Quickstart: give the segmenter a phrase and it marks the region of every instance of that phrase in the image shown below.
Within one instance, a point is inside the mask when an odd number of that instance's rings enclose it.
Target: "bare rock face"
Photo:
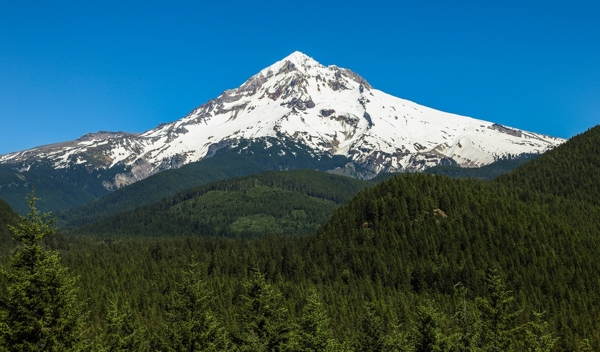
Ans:
[[[514,136],[521,138],[523,136],[522,131],[516,130],[517,129],[508,128],[499,124],[495,123],[487,128],[494,130]]]
[[[229,90],[193,110],[190,114],[173,122],[163,124],[141,134],[102,131],[85,135],[74,141],[64,142],[0,156],[0,163],[13,165],[16,169],[27,169],[41,163],[65,169],[80,165],[91,171],[101,169],[125,170],[102,184],[108,189],[117,189],[159,172],[212,156],[221,150],[241,145],[243,141],[264,140],[266,147],[274,137],[284,143],[291,142],[299,145],[317,160],[325,156],[342,156],[352,161],[341,172],[352,173],[358,177],[371,177],[381,172],[420,171],[427,167],[451,161],[463,166],[481,166],[507,155],[541,153],[563,142],[564,140],[516,129],[485,121],[434,110],[409,101],[394,97],[375,89],[361,76],[347,69],[323,65],[301,53],[296,52],[260,71],[237,88]]]

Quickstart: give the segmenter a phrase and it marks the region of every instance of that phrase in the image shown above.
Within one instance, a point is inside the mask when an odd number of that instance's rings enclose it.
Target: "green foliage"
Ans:
[[[549,332],[548,323],[542,319],[545,314],[546,313],[534,312],[534,320],[527,323],[524,327],[525,335],[523,341],[523,348],[520,350],[532,352],[550,352],[556,343],[558,338],[553,337],[551,332]]]
[[[299,336],[298,340],[299,350],[307,352],[327,351],[329,352],[340,351],[341,347],[338,342],[334,339],[328,316],[322,301],[314,287],[306,298],[306,303],[303,309],[299,325]]]
[[[457,283],[454,287],[454,308],[455,313],[453,317],[457,330],[457,332],[450,337],[452,347],[451,350],[458,352],[477,352],[482,350],[482,330],[483,330],[481,314],[476,307],[476,303],[467,299],[468,289],[461,284],[463,283]]]
[[[265,276],[256,269],[250,280],[244,284],[245,293],[242,297],[242,310],[241,314],[242,330],[240,334],[236,339],[238,342],[242,351],[262,352],[265,351],[285,351],[292,350],[293,341],[292,330],[292,326],[288,320],[288,310],[284,308],[281,294],[277,289],[266,283]]]
[[[223,351],[229,349],[229,338],[227,333],[219,323],[210,308],[211,292],[206,289],[206,285],[202,280],[196,263],[192,263],[188,271],[183,272],[180,280],[175,283],[175,288],[169,297],[166,314],[167,321],[166,330],[166,339],[165,350],[170,351]]]
[[[381,319],[377,313],[374,306],[371,304],[367,304],[360,326],[360,330],[357,336],[356,344],[356,348],[358,351],[371,352],[381,352],[386,350],[386,332]]]
[[[156,202],[163,198],[171,196],[186,189],[208,183],[233,177],[237,177],[267,170],[265,167],[244,156],[229,154],[221,158],[214,157],[185,165],[178,169],[167,170],[154,175],[108,194],[97,200],[76,208],[71,209],[59,215],[58,221],[63,228],[71,228],[85,225],[106,216],[132,210],[138,207]]]
[[[19,217],[4,200],[0,199],[0,258],[3,257],[8,256],[8,250],[13,247],[12,232],[9,226],[15,226],[19,221]]]
[[[132,310],[128,303],[124,303],[120,304],[117,299],[111,299],[107,305],[107,324],[104,340],[104,349],[108,352],[143,351],[149,350],[147,344],[147,333],[136,318],[137,316]]]
[[[28,217],[22,219],[16,227],[12,227],[14,239],[23,245],[11,258],[9,271],[1,270],[7,281],[6,295],[2,299],[0,307],[0,336],[5,347],[11,351],[61,351],[80,350],[85,342],[83,325],[85,318],[84,304],[78,299],[77,278],[70,275],[67,269],[61,265],[59,254],[54,251],[44,249],[40,243],[46,238],[53,235],[56,230],[52,227],[53,219],[49,219],[49,214],[40,215],[35,206],[36,199],[32,194],[28,199],[30,210]]]
[[[420,305],[417,309],[416,318],[417,316],[414,337],[415,352],[434,352],[449,351],[449,340],[443,331],[445,323],[445,316],[435,308],[433,302],[428,300],[424,305]]]
[[[489,270],[486,279],[488,293],[486,297],[480,298],[476,301],[482,317],[482,338],[484,350],[492,352],[511,351],[515,350],[514,341],[514,336],[518,330],[516,323],[516,319],[522,312],[514,309],[514,298],[510,291],[506,290],[502,279],[498,273],[497,269],[494,268]]]
[[[512,173],[499,177],[497,181],[503,184],[534,191],[539,191],[560,196],[565,198],[584,201],[600,206],[600,187],[598,187],[598,176],[600,172],[600,126],[595,126],[587,131],[572,138],[567,142],[547,152],[539,158],[524,165]]]
[[[442,165],[429,168],[423,172],[436,175],[442,175],[454,178],[470,178],[482,180],[491,180],[508,173],[530,161],[539,157],[541,155],[535,154],[527,154],[508,158],[498,160],[490,164],[475,168],[462,167],[455,165]]]
[[[303,234],[315,231],[319,226],[326,222],[336,208],[371,183],[310,170],[267,172],[246,177],[222,181],[187,190],[173,197],[164,199],[160,202],[125,213],[105,218],[95,223],[78,230],[79,233],[158,236],[189,235],[212,236],[253,236],[271,234]]]

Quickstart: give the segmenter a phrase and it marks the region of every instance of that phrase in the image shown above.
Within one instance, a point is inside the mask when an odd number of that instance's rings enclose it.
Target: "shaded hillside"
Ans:
[[[172,196],[184,190],[211,182],[253,174],[269,170],[284,170],[300,168],[310,168],[324,171],[344,164],[348,161],[343,157],[324,157],[320,159],[316,159],[303,150],[295,146],[285,146],[287,153],[281,153],[282,146],[274,139],[270,141],[251,144],[247,142],[242,143],[231,149],[225,146],[213,156],[194,163],[187,164],[180,168],[164,171],[113,192],[97,200],[59,215],[58,223],[61,227],[70,228],[78,227],[95,221],[103,217],[131,210],[141,206],[151,204],[164,198]]]
[[[175,236],[187,235],[210,236],[249,236],[271,234],[304,234],[314,231],[328,219],[335,209],[371,183],[341,176],[309,170],[269,172],[212,183],[185,191],[175,196],[135,210],[107,217],[75,231],[79,233],[112,234],[117,235]]]
[[[309,242],[307,251],[311,259],[304,259],[316,268],[325,268],[326,279],[336,281],[346,271],[350,281],[371,281],[380,283],[384,287],[393,287],[399,294],[410,292],[422,295],[450,295],[456,283],[460,282],[476,294],[484,293],[482,282],[488,268],[498,266],[506,273],[509,286],[519,300],[529,308],[544,307],[552,326],[559,334],[563,346],[572,346],[578,334],[598,337],[600,312],[596,303],[600,300],[600,263],[596,259],[600,254],[600,238],[597,225],[600,221],[600,209],[589,203],[571,200],[537,192],[515,190],[495,183],[487,183],[471,180],[460,180],[422,174],[399,176],[360,193],[344,206],[336,210],[332,218]]]
[[[109,179],[122,170],[116,169],[108,171],[100,170],[89,170],[84,167],[74,167],[70,170],[60,169],[55,169],[47,165],[40,165],[27,171],[18,171],[7,165],[0,165],[0,197],[8,202],[14,210],[23,215],[27,213],[29,209],[26,200],[26,195],[30,193],[35,189],[36,194],[40,199],[38,206],[39,210],[43,212],[51,211],[55,213],[77,206],[81,206],[110,192],[101,185],[103,180]]]
[[[455,178],[470,178],[484,180],[491,180],[496,178],[501,175],[506,174],[514,170],[524,164],[539,157],[539,154],[528,154],[517,157],[498,160],[488,165],[476,168],[469,168],[457,166],[446,166],[442,165],[429,168],[423,172],[436,175],[443,175]]]
[[[12,246],[12,232],[7,225],[15,226],[17,224],[19,217],[4,200],[0,199],[0,250],[3,256],[7,253],[8,248]]]
[[[500,177],[496,180],[503,184],[541,192],[556,194],[566,198],[583,200],[600,206],[600,126],[596,126],[583,133],[572,138],[566,143],[546,153],[539,158],[524,165],[514,172]]]

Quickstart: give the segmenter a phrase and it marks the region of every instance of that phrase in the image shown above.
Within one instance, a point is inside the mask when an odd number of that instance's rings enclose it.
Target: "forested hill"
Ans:
[[[572,138],[567,142],[544,154],[539,158],[524,165],[512,173],[500,176],[497,181],[504,184],[531,190],[555,194],[566,198],[583,200],[600,206],[600,125],[592,128],[585,132]]]
[[[563,198],[538,192],[521,191],[496,183],[454,179],[423,174],[405,174],[361,192],[344,206],[338,209],[324,227],[308,241],[309,262],[314,269],[321,267],[327,280],[335,280],[346,273],[348,282],[369,283],[381,288],[375,290],[393,289],[400,296],[415,294],[446,300],[459,282],[470,290],[474,296],[484,294],[484,276],[489,268],[498,267],[506,274],[508,286],[528,310],[545,309],[552,328],[560,337],[560,344],[568,351],[581,335],[598,337],[600,310],[597,304],[600,299],[600,263],[599,208],[590,203]]]
[[[539,157],[541,154],[528,154],[515,157],[502,159],[501,159],[487,165],[475,168],[462,167],[455,165],[442,166],[442,165],[429,168],[424,171],[425,173],[448,176],[454,178],[471,178],[483,180],[491,180],[496,178],[501,175],[506,174],[526,163]]]
[[[282,153],[281,145],[274,139],[256,143],[243,142],[234,149],[224,148],[211,157],[197,162],[188,164],[178,169],[172,169],[161,172],[111,193],[83,206],[71,209],[59,215],[57,223],[62,227],[71,228],[82,226],[93,222],[103,217],[135,209],[141,206],[151,204],[164,198],[173,196],[178,193],[190,188],[221,180],[249,175],[269,170],[286,170],[306,168],[324,171],[342,166],[349,161],[345,158],[340,156],[314,158],[307,150],[294,146],[286,147],[287,153]]]
[[[135,183],[117,190],[80,207],[73,208],[58,216],[58,222],[61,227],[75,227],[84,225],[110,215],[131,210],[143,205],[150,204],[164,198],[175,194],[189,188],[207,183],[229,178],[265,171],[267,168],[244,156],[229,154],[219,158],[210,158],[199,162],[186,165],[178,169],[167,170]]]
[[[4,250],[8,244],[12,242],[12,233],[7,225],[16,225],[18,221],[18,216],[10,207],[4,200],[0,199],[0,249]]]
[[[337,209],[331,219],[309,242],[310,262],[317,267],[331,268],[326,274],[332,278],[346,271],[355,282],[379,282],[384,287],[392,287],[399,292],[411,292],[426,296],[449,295],[458,281],[470,289],[475,296],[483,294],[485,272],[491,267],[499,267],[506,275],[508,284],[519,302],[530,310],[545,309],[552,328],[560,338],[558,345],[563,350],[573,350],[577,340],[584,336],[592,337],[596,342],[600,340],[600,280],[600,236],[599,232],[600,216],[599,198],[600,194],[600,127],[595,127],[493,182],[449,178],[422,174],[401,175],[361,192],[344,206]]]
[[[295,170],[293,171],[274,171],[216,182],[184,191],[173,197],[166,198],[156,203],[127,212],[107,217],[76,230],[77,233],[109,234],[117,235],[172,236],[190,235],[203,236],[250,236],[272,234],[306,234],[314,231],[328,219],[335,209],[371,183],[347,177],[310,170]]]

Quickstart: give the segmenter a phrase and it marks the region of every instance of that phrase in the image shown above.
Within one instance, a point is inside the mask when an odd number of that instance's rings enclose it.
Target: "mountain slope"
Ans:
[[[404,174],[393,178],[359,194],[345,205],[339,208],[318,233],[307,240],[309,259],[304,260],[319,268],[329,268],[323,275],[333,280],[345,271],[348,282],[372,282],[400,293],[440,297],[440,301],[449,300],[458,282],[475,295],[483,295],[486,270],[495,266],[506,273],[508,288],[529,310],[544,307],[552,330],[559,334],[561,350],[572,350],[577,336],[598,336],[600,312],[597,303],[600,298],[600,263],[596,259],[600,254],[600,237],[596,228],[600,220],[600,208],[589,203],[537,192],[521,191],[497,183],[422,174]]]
[[[451,160],[462,166],[482,166],[504,156],[526,153],[541,153],[563,142],[559,139],[505,127],[498,124],[434,110],[409,101],[394,97],[371,87],[369,83],[352,71],[334,66],[325,67],[302,53],[296,52],[282,60],[262,70],[236,89],[229,90],[194,110],[186,117],[140,134],[117,132],[102,132],[86,135],[77,140],[0,156],[0,163],[9,164],[20,169],[34,168],[42,161],[59,168],[70,168],[81,165],[91,169],[120,167],[126,169],[103,183],[104,188],[111,190],[133,183],[163,170],[174,168],[211,156],[219,149],[237,147],[242,143],[266,143],[267,138],[275,138],[285,145],[295,146],[306,150],[315,157],[338,155],[349,159],[354,166],[364,170],[362,177],[371,177],[380,172],[416,171]],[[287,148],[281,148],[281,154],[290,152]]]
[[[4,200],[0,199],[0,252],[5,258],[8,251],[14,244],[12,240],[13,235],[11,229],[10,231],[9,225],[16,226],[19,220],[18,216],[10,207]]]
[[[467,168],[454,165],[447,166],[443,165],[435,166],[424,170],[425,173],[448,176],[454,178],[471,178],[489,181],[496,178],[501,175],[509,173],[519,167],[540,156],[537,154],[531,154],[529,155],[525,155],[515,158],[500,159],[490,164],[475,168]]]
[[[18,170],[6,165],[0,165],[0,197],[9,203],[14,210],[23,215],[27,214],[29,208],[25,197],[35,189],[36,195],[41,199],[37,204],[38,209],[43,212],[51,211],[55,213],[77,206],[85,204],[110,192],[103,187],[101,182],[111,179],[124,169],[115,168],[111,169],[90,169],[80,166],[68,169],[56,169],[47,165],[39,165],[28,170]]]
[[[185,165],[178,169],[174,169],[159,173],[133,184],[126,186],[104,196],[90,203],[67,211],[59,215],[58,224],[64,228],[79,227],[97,220],[103,217],[131,210],[141,206],[150,204],[190,188],[199,186],[211,182],[253,174],[269,170],[286,170],[302,168],[307,168],[325,171],[326,169],[340,167],[347,163],[347,159],[340,156],[330,157],[314,158],[304,150],[297,148],[289,148],[290,153],[280,155],[281,143],[275,139],[268,139],[264,141],[270,146],[262,144],[240,144],[243,150],[229,149],[217,151],[213,157]]]
[[[572,138],[566,143],[544,154],[538,159],[524,165],[512,173],[501,176],[497,181],[501,183],[534,191],[538,190],[546,193],[550,193],[567,198],[587,201],[596,205],[600,205],[600,189],[599,185],[600,165],[600,126],[595,126],[587,131]]]
[[[371,183],[350,178],[311,170],[269,172],[212,183],[187,190],[173,197],[164,199],[159,202],[127,212],[104,218],[87,226],[73,231],[79,234],[83,233],[123,235],[164,236],[168,237],[185,235],[204,236],[251,236],[271,234],[305,234],[314,231],[328,219],[335,209]]]

